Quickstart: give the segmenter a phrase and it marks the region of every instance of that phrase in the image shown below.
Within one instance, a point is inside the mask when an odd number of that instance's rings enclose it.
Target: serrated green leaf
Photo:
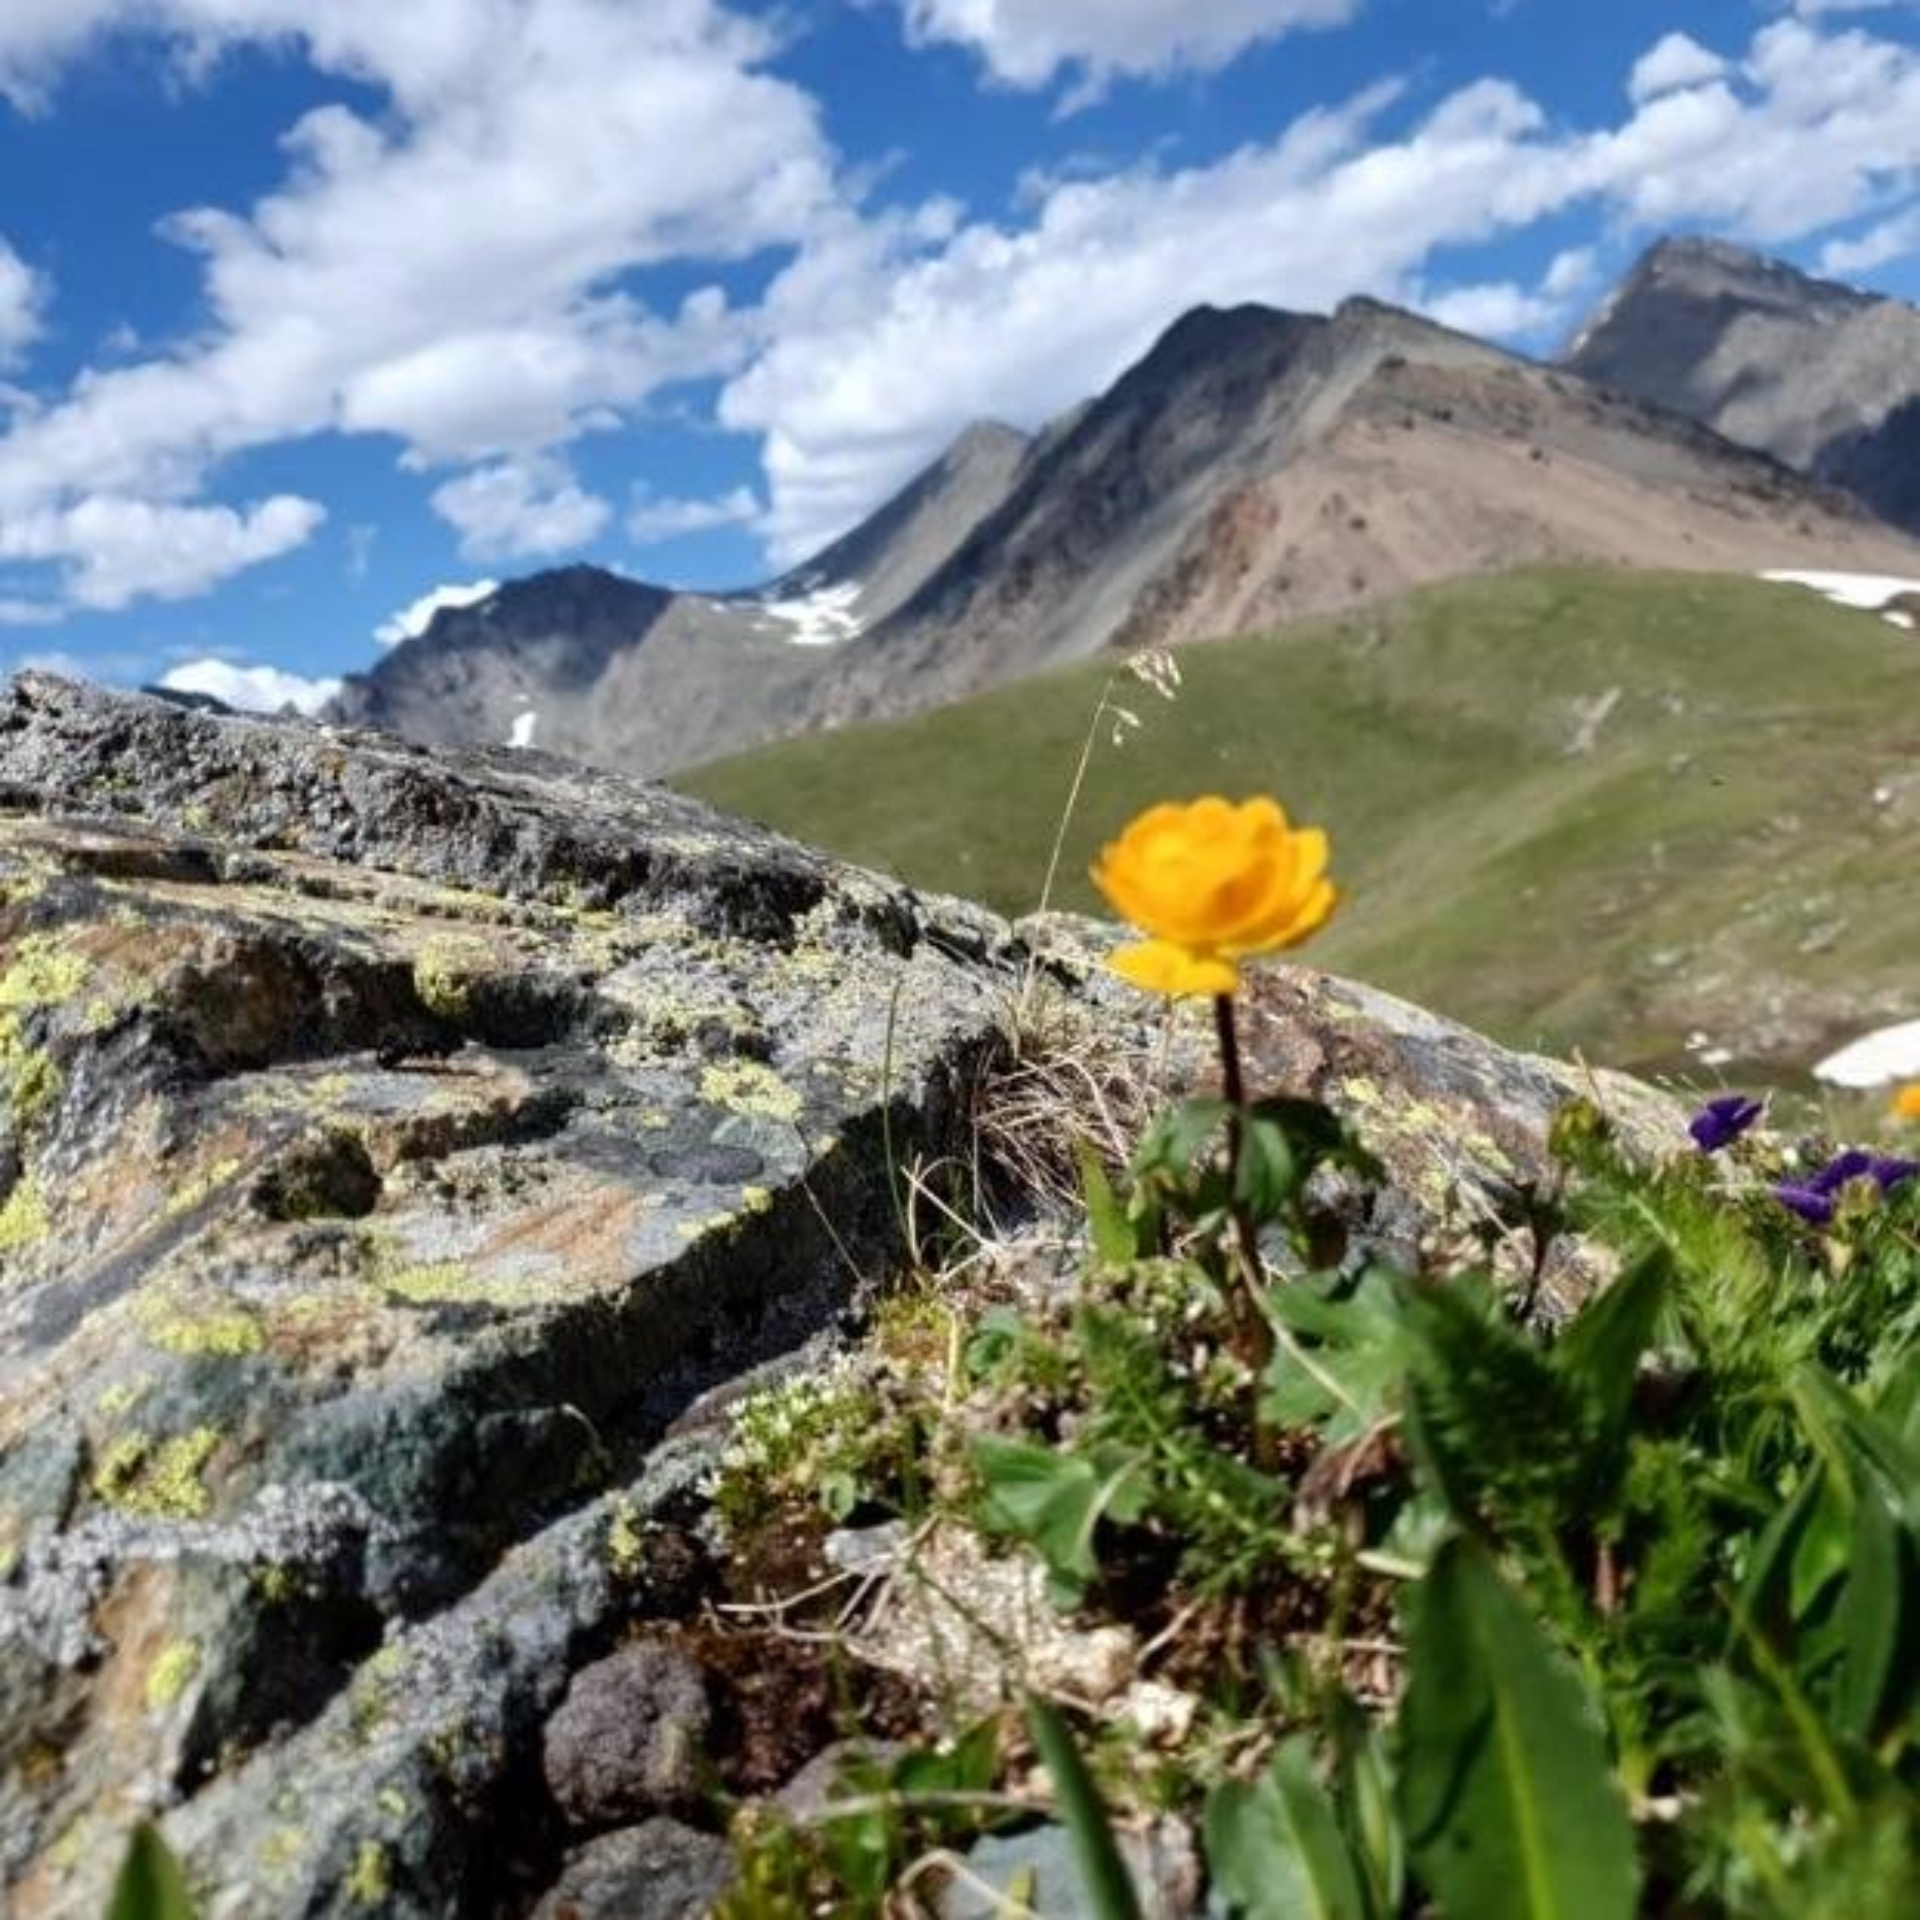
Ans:
[[[1656,1246],[1592,1298],[1550,1352],[1551,1364],[1594,1406],[1602,1434],[1614,1441],[1623,1433],[1630,1411],[1639,1361],[1649,1346],[1670,1289],[1673,1259],[1665,1246]]]
[[[1092,1540],[1099,1521],[1110,1513],[1121,1519],[1138,1512],[1140,1466],[1133,1456],[1110,1449],[1090,1454],[1064,1451],[1028,1442],[985,1436],[973,1441],[973,1459],[985,1489],[987,1523],[1026,1539],[1038,1552],[1056,1581],[1059,1596],[1070,1601],[1099,1573]]]
[[[1134,1155],[1132,1169],[1138,1178],[1160,1174],[1183,1180],[1197,1155],[1219,1132],[1232,1108],[1227,1101],[1210,1097],[1195,1097],[1176,1103],[1151,1121]]]
[[[1277,1751],[1267,1774],[1253,1783],[1225,1782],[1208,1797],[1204,1836],[1210,1879],[1233,1913],[1247,1920],[1360,1920],[1370,1910],[1332,1799],[1315,1775],[1307,1742],[1295,1737]]]
[[[1444,1544],[1413,1598],[1408,1688],[1400,1719],[1400,1804],[1414,1863],[1447,1912],[1461,1920],[1632,1920],[1637,1888],[1633,1832],[1624,1797],[1611,1774],[1598,1716],[1584,1685],[1480,1546],[1460,1536]]]
[[[1295,1198],[1304,1177],[1284,1128],[1271,1121],[1254,1118],[1243,1122],[1237,1159],[1233,1172],[1233,1198],[1259,1221],[1278,1218]]]
[[[1270,1290],[1263,1303],[1276,1328],[1289,1337],[1279,1341],[1266,1378],[1261,1417],[1278,1428],[1319,1427],[1328,1445],[1343,1444],[1372,1430],[1393,1408],[1404,1376],[1409,1348],[1402,1331],[1399,1295],[1393,1277],[1381,1270],[1371,1270],[1346,1297],[1335,1297],[1338,1276],[1313,1276]]]
[[[107,1920],[195,1920],[195,1912],[181,1869],[156,1828],[144,1821],[134,1829],[107,1908]]]
[[[1090,1142],[1083,1140],[1076,1143],[1076,1154],[1093,1247],[1100,1260],[1117,1265],[1128,1263],[1146,1250],[1138,1242],[1135,1224],[1115,1193],[1099,1155]]]

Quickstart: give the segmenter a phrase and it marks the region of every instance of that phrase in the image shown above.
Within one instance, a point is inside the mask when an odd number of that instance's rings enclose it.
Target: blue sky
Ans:
[[[1538,352],[1551,351],[1645,243],[1664,231],[1714,232],[1869,287],[1920,298],[1920,4],[1915,0],[1611,0],[619,0],[5,0],[0,7],[0,667],[52,662],[121,684],[178,676],[250,701],[316,697],[327,677],[372,664],[425,595],[583,558],[666,582],[725,587],[762,579],[844,530],[981,415],[1032,426],[1109,382],[1186,305],[1251,299],[1312,310],[1365,290]]]

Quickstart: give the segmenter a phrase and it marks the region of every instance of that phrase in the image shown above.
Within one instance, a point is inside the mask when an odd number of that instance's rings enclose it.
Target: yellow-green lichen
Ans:
[[[138,1431],[120,1437],[102,1456],[92,1484],[98,1499],[125,1512],[148,1518],[180,1520],[204,1517],[212,1503],[199,1475],[220,1442],[217,1430],[203,1426],[159,1443],[152,1436]]]
[[[46,1237],[50,1230],[50,1217],[43,1197],[37,1184],[30,1176],[18,1182],[0,1209],[0,1252],[18,1249],[37,1243]]]
[[[94,1403],[96,1411],[108,1420],[118,1420],[148,1391],[150,1381],[142,1377],[117,1383],[101,1393]]]
[[[638,1512],[630,1500],[620,1498],[613,1501],[605,1538],[605,1547],[609,1568],[621,1580],[632,1580],[638,1576],[644,1564],[644,1544]]]
[[[35,934],[19,940],[4,971],[0,971],[0,1008],[20,1009],[65,1004],[82,990],[91,972],[89,960],[64,945],[59,935]]]
[[[703,1099],[740,1114],[786,1122],[798,1121],[804,1107],[802,1096],[769,1067],[750,1060],[711,1065],[702,1072],[700,1088]]]
[[[177,1702],[198,1670],[201,1656],[198,1644],[190,1639],[176,1639],[167,1643],[150,1667],[145,1686],[145,1700],[150,1712],[161,1713]]]
[[[429,940],[415,957],[412,976],[415,993],[422,1006],[437,1018],[454,1025],[462,1025],[473,1016],[474,989],[481,970],[482,953],[469,944],[445,939]]]
[[[760,1215],[771,1211],[774,1201],[772,1193],[764,1187],[753,1185],[741,1187],[740,1196],[742,1211],[750,1215]]]
[[[395,1821],[404,1821],[411,1816],[413,1808],[405,1793],[397,1787],[390,1785],[382,1788],[376,1796],[376,1804],[382,1812]]]
[[[309,1846],[309,1837],[303,1829],[290,1825],[270,1829],[260,1845],[258,1857],[263,1874],[271,1883],[282,1883],[289,1879],[299,1865]]]
[[[56,1105],[65,1084],[63,1071],[44,1050],[33,1048],[26,1043],[19,1012],[10,1009],[0,1013],[0,1073],[5,1075],[8,1089],[7,1098],[17,1127],[23,1132],[32,1128]]]
[[[260,1352],[267,1342],[260,1323],[252,1315],[240,1310],[213,1311],[202,1315],[172,1314],[162,1309],[146,1314],[148,1337],[163,1350],[184,1357],[234,1358]]]
[[[194,1210],[204,1204],[216,1192],[230,1183],[241,1169],[243,1163],[238,1157],[226,1157],[200,1172],[173,1191],[163,1205],[162,1219],[171,1220]]]
[[[345,1891],[356,1906],[378,1908],[387,1902],[392,1892],[391,1864],[387,1850],[379,1841],[367,1840],[360,1843],[352,1867],[345,1884]]]
[[[505,1282],[480,1280],[460,1261],[445,1261],[394,1267],[378,1273],[376,1284],[391,1297],[415,1305],[485,1305],[507,1307],[526,1303],[523,1291]]]

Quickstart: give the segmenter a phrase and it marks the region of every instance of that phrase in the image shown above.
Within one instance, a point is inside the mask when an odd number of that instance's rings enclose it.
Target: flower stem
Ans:
[[[1264,1271],[1258,1244],[1257,1225],[1247,1204],[1236,1195],[1231,1202],[1241,1284],[1234,1294],[1231,1312],[1234,1351],[1259,1382],[1272,1358],[1273,1333],[1258,1299]],[[1232,994],[1220,994],[1214,998],[1216,1029],[1222,1064],[1223,1095],[1228,1104],[1227,1135],[1230,1180],[1237,1181],[1245,1134],[1246,1097]]]

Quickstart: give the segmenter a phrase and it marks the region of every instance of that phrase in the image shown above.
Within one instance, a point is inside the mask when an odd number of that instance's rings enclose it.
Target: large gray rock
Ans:
[[[992,957],[998,924],[956,903],[933,905],[671,795],[524,753],[435,756],[382,739],[228,718],[24,676],[0,695],[0,1790],[0,1905],[23,1916],[97,1911],[102,1872],[135,1810],[190,1799],[175,1829],[220,1913],[348,1911],[356,1888],[392,1881],[385,1912],[452,1912],[476,1852],[519,1844],[493,1804],[569,1677],[647,1584],[642,1517],[555,1524],[627,1485],[665,1425],[704,1387],[831,1326],[856,1283],[885,1274],[898,1233],[888,1160],[950,1143],[972,1071],[996,1042],[1013,975]],[[491,1611],[486,1596],[512,1569],[513,1605]]]

